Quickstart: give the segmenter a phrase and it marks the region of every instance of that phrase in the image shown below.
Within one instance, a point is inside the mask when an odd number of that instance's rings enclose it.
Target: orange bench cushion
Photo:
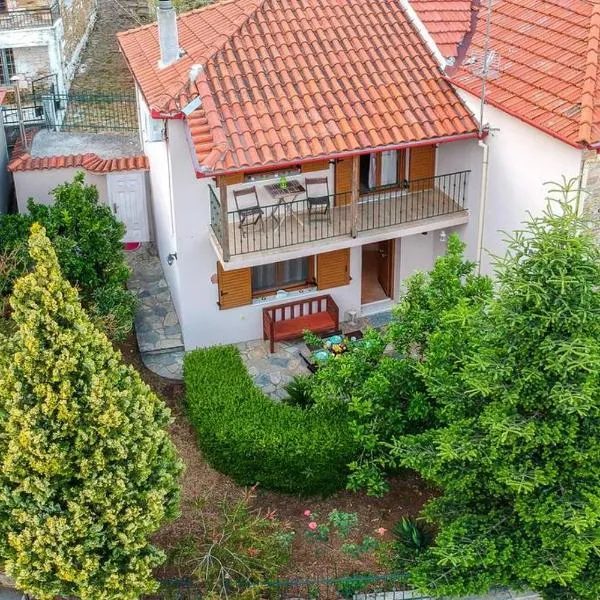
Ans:
[[[275,340],[288,339],[301,336],[304,331],[307,330],[318,332],[336,328],[337,324],[334,318],[327,312],[323,312],[310,315],[306,315],[287,320],[277,321],[274,325],[274,336]]]

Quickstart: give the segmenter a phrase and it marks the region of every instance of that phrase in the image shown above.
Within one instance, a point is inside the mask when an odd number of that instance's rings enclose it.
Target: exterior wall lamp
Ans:
[[[177,253],[175,252],[171,253],[170,252],[168,256],[167,257],[167,264],[170,266],[172,266],[175,260],[177,260]]]

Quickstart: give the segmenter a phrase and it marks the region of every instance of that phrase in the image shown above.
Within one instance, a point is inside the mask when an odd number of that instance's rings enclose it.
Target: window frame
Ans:
[[[255,290],[252,286],[252,298],[258,298],[276,294],[277,291],[281,290],[292,291],[302,289],[311,285],[316,285],[315,276],[315,257],[311,255],[312,256],[297,257],[300,258],[307,259],[307,275],[305,281],[272,287],[259,290]],[[285,260],[267,264],[273,264],[277,265],[277,280],[282,281],[282,275],[283,263],[289,262]],[[262,265],[256,265],[250,268],[251,270],[259,266],[264,266]],[[251,272],[251,281],[253,273]]]
[[[16,68],[13,48],[0,48],[0,86],[11,86],[11,79],[16,73]]]

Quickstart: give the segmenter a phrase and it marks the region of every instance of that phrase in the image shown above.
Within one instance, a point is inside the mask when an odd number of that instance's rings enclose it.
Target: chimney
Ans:
[[[159,67],[162,68],[169,66],[178,60],[181,54],[178,41],[178,35],[176,13],[171,0],[159,0],[157,13],[160,48],[160,56]]]

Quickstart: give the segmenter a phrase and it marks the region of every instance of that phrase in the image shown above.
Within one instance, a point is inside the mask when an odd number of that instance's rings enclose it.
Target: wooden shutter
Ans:
[[[317,255],[317,267],[316,280],[318,289],[325,289],[347,285],[350,281],[350,249],[342,249]]]
[[[318,161],[316,162],[305,163],[301,165],[301,169],[302,173],[306,173],[325,170],[328,170],[329,166],[329,161]]]
[[[398,157],[397,161],[398,171],[398,175],[397,180],[400,185],[403,183],[406,178],[406,150],[403,149],[398,151]]]
[[[343,194],[336,197],[336,205],[348,204],[351,202],[352,180],[352,167],[353,159],[351,157],[337,161],[335,168],[335,194]]]
[[[252,298],[251,267],[247,268],[225,271],[220,262],[217,262],[217,273],[219,296],[218,302],[220,309],[226,309],[251,304]]]
[[[436,148],[434,144],[430,146],[423,146],[410,149],[409,174],[409,180],[411,181],[411,190],[416,189],[428,189],[433,187],[433,178],[435,175],[435,162]],[[422,180],[426,178],[431,178],[431,181],[421,181],[414,184],[412,182],[415,180]]]

